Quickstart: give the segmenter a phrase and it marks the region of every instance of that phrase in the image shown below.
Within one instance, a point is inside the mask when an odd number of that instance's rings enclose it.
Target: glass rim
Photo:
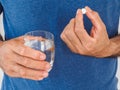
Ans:
[[[42,32],[45,33],[50,34],[53,40],[54,40],[54,34],[48,31],[44,30],[33,30],[35,31],[30,31],[24,34],[24,36],[30,35],[28,34],[35,32],[33,33],[40,32],[38,33]],[[32,36],[32,35],[31,34],[31,36]]]

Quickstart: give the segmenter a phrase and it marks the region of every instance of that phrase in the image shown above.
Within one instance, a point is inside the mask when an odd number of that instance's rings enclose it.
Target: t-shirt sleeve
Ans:
[[[3,9],[3,8],[0,2],[0,15],[2,13]]]

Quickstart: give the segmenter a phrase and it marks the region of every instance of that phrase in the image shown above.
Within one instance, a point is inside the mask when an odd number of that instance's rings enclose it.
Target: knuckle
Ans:
[[[66,36],[70,34],[71,33],[70,30],[67,29],[65,32],[65,34]]]
[[[64,32],[64,34],[66,37],[69,33],[69,30],[67,28]]]
[[[65,39],[65,34],[63,32],[61,35],[61,39],[65,40],[63,39]]]
[[[98,12],[94,11],[93,13],[95,17],[98,17],[99,16]]]
[[[67,30],[66,32],[65,30],[65,36],[67,37],[71,36],[72,32],[71,34],[71,30]]]

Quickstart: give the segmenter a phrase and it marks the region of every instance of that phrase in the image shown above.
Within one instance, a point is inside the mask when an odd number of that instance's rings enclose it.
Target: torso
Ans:
[[[64,28],[71,18],[75,17],[76,11],[78,8],[82,8],[86,6],[88,6],[99,13],[101,17],[107,28],[107,31],[110,38],[116,36],[118,31],[119,11],[119,6],[118,6],[120,2],[119,0],[94,0],[96,1],[90,0],[76,0],[78,1],[72,0],[18,0],[14,1],[8,0],[1,0],[4,10],[4,24],[6,35],[7,36],[5,36],[7,40],[13,38],[23,35],[27,32],[29,31],[36,30],[44,30],[52,32],[55,35],[56,53],[55,61],[54,66],[51,72],[50,73],[49,77],[44,80],[39,82],[35,81],[18,78],[12,78],[6,75],[4,77],[3,90],[7,90],[10,86],[12,88],[8,90],[22,90],[22,89],[27,90],[116,90],[117,86],[117,80],[115,76],[117,67],[117,63],[116,58],[103,58],[101,59],[79,55],[72,53],[62,41],[60,38],[60,35]],[[86,16],[84,16],[84,22],[86,29],[89,33],[92,25]]]

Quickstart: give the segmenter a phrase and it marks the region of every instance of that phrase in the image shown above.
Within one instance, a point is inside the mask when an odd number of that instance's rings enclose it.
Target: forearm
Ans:
[[[112,52],[111,56],[120,56],[120,35],[119,35],[115,37],[110,39],[110,40],[112,44],[111,43],[111,48],[110,48]]]

